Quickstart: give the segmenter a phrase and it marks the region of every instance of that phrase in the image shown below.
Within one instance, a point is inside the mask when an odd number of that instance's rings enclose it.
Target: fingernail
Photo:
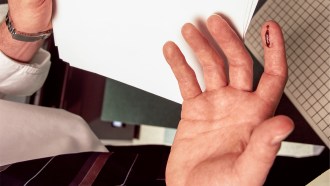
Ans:
[[[269,25],[266,26],[267,29],[265,33],[265,42],[267,47],[270,48],[270,38],[269,29]]]

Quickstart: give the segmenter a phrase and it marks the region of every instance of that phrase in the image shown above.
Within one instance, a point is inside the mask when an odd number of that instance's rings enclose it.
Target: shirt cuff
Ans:
[[[40,48],[39,50],[30,62],[31,63],[20,63],[10,58],[4,54],[0,50],[0,94],[22,96],[27,96],[32,94],[40,88],[44,82],[48,74],[51,65],[50,60],[50,53]]]

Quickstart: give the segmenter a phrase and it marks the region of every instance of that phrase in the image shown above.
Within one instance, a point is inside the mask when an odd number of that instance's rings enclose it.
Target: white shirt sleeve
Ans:
[[[0,94],[11,95],[23,96],[27,96],[32,94],[40,88],[43,84],[48,74],[50,67],[50,55],[46,50],[40,49],[31,61],[31,62],[27,64],[23,63],[19,63],[8,57],[0,51]]]

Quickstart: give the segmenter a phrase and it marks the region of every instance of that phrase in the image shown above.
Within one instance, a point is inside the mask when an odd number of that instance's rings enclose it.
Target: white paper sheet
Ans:
[[[207,17],[214,13],[220,13],[230,19],[241,37],[243,37],[258,0],[169,0],[165,1],[143,0],[136,1],[130,0],[112,1],[114,0],[96,0],[92,1],[82,0],[57,0],[55,13],[53,22],[55,43],[58,46],[60,58],[69,63],[73,66],[105,76],[136,87],[179,103],[182,101],[177,83],[172,73],[163,56],[162,49],[164,43],[169,40],[176,42],[182,50],[185,55],[188,62],[196,72],[197,77],[203,89],[204,87],[202,73],[199,65],[192,52],[183,39],[180,31],[183,24],[187,22],[191,22],[198,26],[203,25]]]

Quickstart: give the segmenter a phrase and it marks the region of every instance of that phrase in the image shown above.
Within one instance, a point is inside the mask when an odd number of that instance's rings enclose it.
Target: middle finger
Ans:
[[[225,19],[218,15],[211,15],[207,21],[207,25],[208,29],[221,48],[225,55],[228,61],[229,69],[229,86],[230,86],[236,89],[247,91],[251,91],[253,82],[253,62],[243,43],[235,32],[226,21]]]
[[[182,28],[182,34],[185,39],[194,52],[196,56],[201,64],[203,69],[204,77],[206,88],[206,90],[214,90],[227,85],[225,70],[225,65],[223,61],[214,49],[204,37],[196,28],[196,27],[189,23],[186,23]]]

